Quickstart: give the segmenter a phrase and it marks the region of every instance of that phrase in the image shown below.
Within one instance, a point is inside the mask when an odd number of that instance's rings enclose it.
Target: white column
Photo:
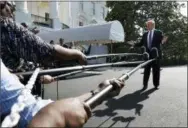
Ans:
[[[16,4],[16,8],[18,11],[22,11],[23,12],[28,13],[27,5],[27,1],[24,1],[20,2],[15,2]]]
[[[62,27],[60,26],[62,26],[59,19],[59,15],[58,2],[56,1],[51,1],[49,2],[50,8],[50,17],[52,20],[52,27],[55,29],[62,29]]]
[[[28,24],[32,23],[31,22],[31,15],[28,11],[27,6],[27,1],[23,1],[19,2],[17,1],[15,2],[16,6],[15,19],[15,20],[20,23],[23,22],[27,23]]]
[[[69,6],[69,26],[70,28],[73,27],[73,23],[72,10],[72,5],[71,0],[69,0],[68,4]]]

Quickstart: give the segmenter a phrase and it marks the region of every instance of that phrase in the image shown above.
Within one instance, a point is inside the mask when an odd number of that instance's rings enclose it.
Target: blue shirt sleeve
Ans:
[[[24,87],[24,85],[20,83],[19,79],[14,75],[10,73],[1,60],[1,83],[0,101],[1,115],[10,113],[11,109],[12,106],[17,102],[17,98],[20,96],[21,92]],[[29,95],[28,96],[28,100],[26,101],[27,107],[20,113],[21,117],[18,126],[22,128],[22,127],[25,128],[32,119],[40,109],[41,109],[53,101],[49,100],[40,100],[38,101],[34,100],[34,96],[31,94]]]

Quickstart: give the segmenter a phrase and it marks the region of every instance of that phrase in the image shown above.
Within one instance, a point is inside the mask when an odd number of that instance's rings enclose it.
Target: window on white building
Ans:
[[[80,11],[84,11],[84,5],[83,1],[80,1]]]
[[[45,21],[48,21],[49,19],[49,13],[45,13]]]
[[[105,17],[105,9],[106,8],[102,7],[102,12],[103,20]]]
[[[96,3],[92,2],[92,14],[95,15],[95,4]]]
[[[83,22],[79,21],[79,26],[83,26]]]

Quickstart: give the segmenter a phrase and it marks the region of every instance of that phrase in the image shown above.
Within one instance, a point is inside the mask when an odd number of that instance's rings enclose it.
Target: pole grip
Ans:
[[[85,101],[85,104],[89,106],[90,106],[91,109],[95,107],[96,105],[97,107],[97,103],[101,103],[99,102],[103,100],[103,99],[109,92],[113,90],[113,85],[109,85],[106,87],[98,93],[89,99]]]

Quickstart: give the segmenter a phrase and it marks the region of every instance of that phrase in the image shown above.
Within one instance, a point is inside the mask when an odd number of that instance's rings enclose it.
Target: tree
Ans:
[[[154,19],[156,23],[156,29],[158,29],[162,30],[164,34],[168,36],[168,43],[163,46],[163,49],[165,49],[163,53],[164,54],[163,58],[166,59],[185,60],[186,58],[187,42],[187,18],[183,16],[180,12],[180,7],[185,6],[182,4],[177,3],[179,2],[167,1],[169,2],[161,1],[128,1],[108,1],[106,5],[107,5],[107,7],[111,8],[111,10],[107,15],[106,20],[108,21],[115,20],[119,20],[123,26],[124,27],[125,35],[125,42],[123,46],[122,46],[122,43],[119,48],[118,46],[114,47],[114,51],[119,51],[119,50],[121,46],[121,51],[123,47],[126,51],[128,46],[126,45],[126,41],[132,40],[136,40],[138,41],[142,34],[145,30],[145,22],[150,18]]]

